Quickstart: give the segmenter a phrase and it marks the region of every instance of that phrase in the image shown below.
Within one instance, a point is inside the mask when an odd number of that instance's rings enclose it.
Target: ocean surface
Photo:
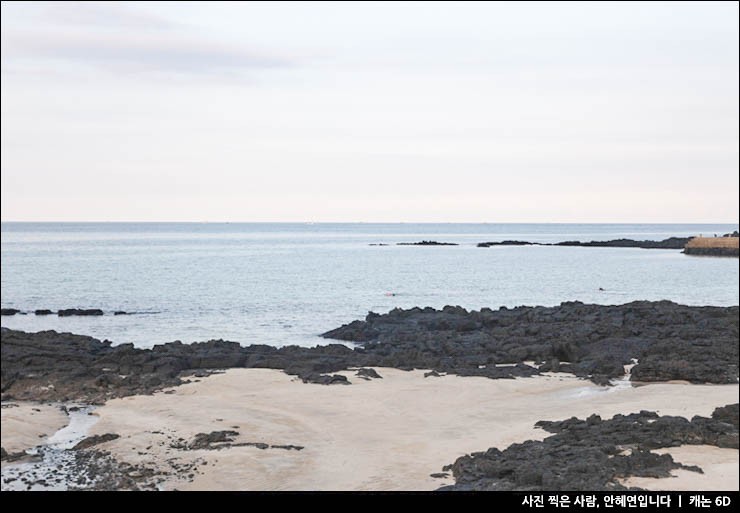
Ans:
[[[541,242],[604,240],[622,238],[658,240],[673,236],[724,234],[738,228],[736,224],[698,225],[676,224],[296,224],[202,223],[1,223],[1,302],[3,308],[34,309],[102,308],[107,314],[100,317],[69,317],[25,315],[2,316],[2,326],[29,331],[56,329],[144,347],[175,340],[189,342],[220,338],[251,344],[311,346],[327,342],[317,335],[373,312],[384,313],[395,307],[459,305],[468,308],[531,305],[553,306],[567,300],[616,305],[635,300],[671,300],[688,305],[738,305],[739,265],[736,258],[689,257],[676,250],[652,250],[627,248],[519,247],[476,248],[477,242],[513,239]],[[396,242],[415,242],[423,239],[459,243],[449,247],[395,246]],[[115,309],[135,314],[113,316]]]

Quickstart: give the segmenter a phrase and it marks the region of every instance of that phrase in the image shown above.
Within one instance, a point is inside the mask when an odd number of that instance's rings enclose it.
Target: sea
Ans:
[[[687,256],[676,250],[613,248],[518,246],[479,248],[475,244],[486,241],[521,240],[536,242],[584,241],[623,238],[657,241],[672,236],[719,235],[739,229],[737,224],[542,224],[202,223],[5,223],[1,223],[1,305],[30,313],[1,317],[1,326],[25,331],[58,330],[144,347],[176,340],[188,342],[222,339],[248,344],[315,346],[329,342],[319,334],[375,312],[383,313],[395,308],[456,305],[471,309],[540,305],[553,306],[569,300],[600,304],[621,304],[637,300],[669,300],[688,305],[737,305],[739,301],[739,259]],[[35,309],[59,310],[67,308],[100,308],[106,315],[95,317],[36,316]],[[458,246],[397,246],[397,242],[446,241]],[[129,315],[113,315],[114,311],[127,311]]]

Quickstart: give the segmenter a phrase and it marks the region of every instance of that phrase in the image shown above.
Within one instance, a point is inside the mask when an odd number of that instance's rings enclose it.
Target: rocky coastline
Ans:
[[[555,307],[520,307],[509,309],[470,311],[460,307],[395,309],[383,315],[370,313],[364,321],[354,321],[321,336],[356,344],[354,349],[338,343],[310,348],[291,346],[279,348],[265,345],[242,346],[237,343],[220,340],[187,344],[177,341],[142,350],[130,344],[116,345],[90,337],[52,331],[30,333],[2,328],[2,399],[51,400],[83,400],[93,404],[114,397],[145,393],[182,383],[186,375],[203,374],[212,369],[245,368],[280,369],[307,382],[325,384],[349,384],[347,378],[331,374],[352,368],[391,367],[404,370],[427,369],[435,373],[502,378],[528,377],[550,371],[570,373],[604,386],[625,375],[625,366],[637,362],[630,373],[632,381],[651,382],[683,380],[695,383],[738,383],[738,307],[690,307],[666,301],[641,301],[615,306],[607,306],[568,302]]]
[[[235,342],[219,340],[187,344],[177,341],[144,349],[85,336],[50,331],[30,333],[4,328],[0,331],[2,400],[102,404],[113,398],[148,394],[195,381],[230,368],[277,369],[308,383],[328,385],[386,381],[376,368],[424,369],[423,382],[447,375],[474,376],[497,379],[568,373],[605,387],[625,378],[635,383],[686,382],[701,384],[738,384],[738,307],[692,307],[665,301],[639,301],[611,306],[567,302],[555,307],[521,307],[469,311],[461,307],[396,309],[382,315],[374,313],[321,335],[325,338],[350,342],[353,346],[332,344],[310,348],[255,345],[244,347]],[[541,421],[536,426],[554,434],[541,441],[532,440],[461,456],[437,475],[451,472],[456,482],[442,490],[620,490],[626,477],[667,477],[675,468],[697,472],[701,469],[677,462],[668,454],[653,453],[653,449],[692,444],[738,449],[738,406],[731,404],[708,417],[683,418],[646,411],[604,420],[594,415],[583,420]],[[119,438],[119,433],[107,432],[87,438],[74,448],[74,463],[100,479],[78,484],[87,489],[152,489],[164,477],[161,470],[118,460],[105,449]],[[236,439],[237,431],[231,428],[199,433],[191,439],[171,441],[175,450],[281,449],[291,453],[302,453],[303,444],[267,441],[257,438]],[[20,455],[3,449],[4,462]]]

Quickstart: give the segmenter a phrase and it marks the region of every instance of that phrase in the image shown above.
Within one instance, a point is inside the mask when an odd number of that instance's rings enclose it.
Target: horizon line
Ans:
[[[316,221],[302,220],[280,221],[243,221],[205,220],[201,221],[189,220],[74,220],[55,221],[42,220],[0,220],[0,224],[10,223],[23,224],[41,223],[48,224],[135,224],[261,224],[398,224],[554,224],[597,224],[601,225],[636,224],[655,224],[659,225],[684,224],[691,225],[724,224],[728,225],[740,224],[740,220],[730,221],[672,221],[668,222],[664,221],[655,222],[647,221],[615,221],[597,222],[575,221],[353,221]]]

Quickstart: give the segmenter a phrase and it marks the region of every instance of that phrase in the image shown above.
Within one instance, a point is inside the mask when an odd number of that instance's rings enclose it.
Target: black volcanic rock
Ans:
[[[355,321],[326,333],[322,336],[358,343],[375,366],[394,366],[405,365],[461,375],[487,376],[492,378],[526,376],[553,369],[592,379],[596,383],[603,384],[624,374],[623,366],[637,358],[638,364],[631,370],[634,381],[662,381],[681,379],[697,383],[736,383],[738,375],[738,307],[689,307],[666,301],[652,302],[638,301],[618,306],[587,305],[579,302],[564,303],[557,307],[519,307],[512,309],[469,311],[459,307],[446,307],[441,311],[430,308],[395,309],[384,315],[370,313],[364,321]],[[522,363],[529,360],[540,363],[541,370]]]
[[[102,435],[93,435],[85,438],[76,444],[71,450],[78,450],[87,449],[93,446],[120,438],[120,435],[112,433],[106,433]]]
[[[498,242],[482,242],[477,244],[477,247],[482,247],[503,246],[513,246],[536,245],[541,245],[541,244],[524,241],[512,240],[506,240]]]
[[[189,450],[209,449],[211,450],[218,447],[213,444],[221,444],[233,442],[235,437],[239,435],[238,431],[228,430],[224,430],[222,431],[214,431],[210,433],[200,433],[196,434],[192,441],[185,447]]]
[[[99,316],[103,315],[103,311],[99,309],[81,309],[73,308],[71,309],[62,309],[57,312],[58,316],[62,317],[69,316]]]
[[[361,368],[357,370],[356,375],[363,378],[368,379],[382,379],[382,376],[376,372],[373,368]]]
[[[575,246],[598,247],[627,247],[649,249],[683,249],[691,237],[681,238],[683,237],[672,237],[659,241],[623,239],[618,239],[606,241],[592,241],[588,242],[568,241],[554,244],[560,246]]]
[[[712,415],[712,418],[717,421],[726,423],[732,425],[737,429],[740,428],[739,412],[740,413],[739,403],[733,404],[718,408],[715,409]]]
[[[332,385],[339,384],[348,385],[352,383],[344,376],[342,375],[333,375],[314,373],[308,373],[301,376],[303,383],[309,383],[327,385]]]
[[[645,411],[628,415],[617,415],[607,421],[594,414],[586,420],[574,418],[562,421],[540,421],[535,425],[555,434],[540,441],[528,441],[510,446],[503,450],[493,448],[461,457],[443,470],[451,470],[457,483],[441,489],[454,491],[473,490],[515,490],[519,491],[570,490],[625,490],[619,479],[634,477],[668,478],[672,469],[682,468],[701,473],[701,468],[676,463],[669,454],[658,455],[650,450],[689,444],[738,448],[738,426],[717,419],[719,410],[737,410],[738,404],[716,410],[711,418],[695,416],[690,421],[682,417],[664,416]]]
[[[410,243],[408,242],[401,242],[396,245],[403,246],[457,246],[460,244],[454,243],[441,242],[429,240],[421,240],[423,241]]]
[[[482,242],[477,244],[477,247],[512,246],[532,245],[547,246],[610,247],[641,248],[646,249],[683,249],[691,237],[671,237],[660,241],[623,239],[617,239],[605,241],[591,241],[587,242],[577,241],[566,241],[555,243],[542,243],[512,240],[508,240],[496,242]]]
[[[352,368],[391,367],[403,370],[422,369],[440,373],[497,378],[526,377],[553,370],[571,373],[603,385],[624,375],[624,366],[638,360],[630,378],[637,381],[687,380],[696,383],[738,383],[738,307],[689,307],[665,301],[654,302],[640,301],[617,306],[588,305],[578,302],[568,302],[556,307],[519,307],[511,309],[468,311],[460,307],[395,309],[384,315],[369,313],[364,321],[355,321],[322,335],[328,337],[357,343],[355,350],[340,344],[311,347],[253,345],[242,348],[238,343],[219,340],[189,344],[174,342],[140,350],[131,344],[117,345],[89,337],[51,331],[29,333],[1,328],[2,399],[104,401],[108,398],[145,393],[176,385],[193,372],[206,376],[210,370],[236,367],[281,369],[305,382],[327,384],[350,384],[346,377],[334,373]]]

